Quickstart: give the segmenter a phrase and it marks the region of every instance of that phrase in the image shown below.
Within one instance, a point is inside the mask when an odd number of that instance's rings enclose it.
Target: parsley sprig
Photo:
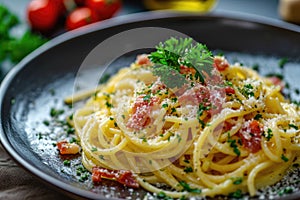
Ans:
[[[155,64],[153,71],[154,75],[159,76],[164,83],[170,88],[181,87],[186,83],[185,74],[180,74],[180,66],[184,66],[195,69],[194,79],[204,83],[204,72],[209,75],[211,74],[213,59],[212,53],[208,49],[206,46],[200,43],[195,43],[192,38],[176,38],[172,37],[163,43],[162,42],[156,47],[156,51],[151,53],[148,58]]]

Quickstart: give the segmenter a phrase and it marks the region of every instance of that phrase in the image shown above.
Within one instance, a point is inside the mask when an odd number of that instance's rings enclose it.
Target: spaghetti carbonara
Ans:
[[[220,56],[213,56],[213,69],[209,74],[204,72],[205,82],[195,78],[196,70],[181,64],[178,71],[184,78],[182,86],[174,85],[169,88],[166,77],[153,73],[154,64],[149,60],[148,55],[140,55],[131,66],[123,68],[98,89],[91,97],[86,104],[75,112],[73,122],[82,147],[82,162],[89,171],[96,173],[95,169],[99,168],[109,170],[115,173],[121,170],[129,170],[140,187],[157,194],[162,193],[174,198],[187,197],[196,195],[213,197],[217,195],[227,195],[236,191],[247,192],[253,197],[258,189],[273,184],[280,180],[286,171],[296,159],[300,151],[299,138],[299,132],[300,120],[297,106],[288,102],[281,93],[281,87],[269,78],[260,77],[255,71],[238,64],[229,64],[225,58]],[[177,76],[171,77],[169,81],[178,82]]]

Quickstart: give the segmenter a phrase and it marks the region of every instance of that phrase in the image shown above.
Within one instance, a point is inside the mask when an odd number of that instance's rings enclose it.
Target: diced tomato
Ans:
[[[150,116],[153,105],[159,101],[159,98],[154,96],[152,97],[148,97],[147,95],[143,95],[139,97],[138,97],[135,102],[132,109],[132,115],[129,119],[127,123],[127,127],[137,130],[139,130],[143,128],[148,125],[151,121],[151,120]]]
[[[261,138],[263,131],[263,129],[260,124],[257,120],[254,120],[250,122],[247,127],[242,128],[242,129],[239,133],[239,135],[242,141],[243,146],[251,152],[254,153],[258,152],[261,148]]]
[[[213,66],[219,71],[223,71],[225,70],[230,66],[228,62],[224,57],[216,56],[215,58],[214,56],[214,61]]]
[[[60,152],[60,154],[75,154],[79,153],[80,149],[79,145],[75,143],[70,143],[66,141],[59,141],[61,142],[57,142],[57,147]]]
[[[232,87],[228,86],[226,87],[225,88],[225,93],[228,94],[235,94],[235,91]]]
[[[92,172],[92,181],[95,183],[100,183],[102,180],[102,178],[107,179],[114,180],[126,186],[134,188],[139,188],[139,185],[132,172],[127,170],[112,170],[104,168],[98,167],[93,167]]]

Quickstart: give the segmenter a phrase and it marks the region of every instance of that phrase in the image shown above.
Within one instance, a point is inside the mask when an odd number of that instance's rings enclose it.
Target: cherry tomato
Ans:
[[[101,19],[106,19],[110,18],[120,9],[121,5],[121,0],[86,0],[86,5],[92,9],[96,11]]]
[[[55,25],[59,17],[60,8],[58,6],[57,2],[53,0],[33,0],[28,4],[27,11],[27,16],[30,24],[33,30],[34,29],[40,31],[48,31],[52,29]]]
[[[71,12],[68,16],[66,22],[66,26],[67,30],[71,30],[76,29],[83,26],[99,21],[99,19],[96,13],[91,9],[87,7],[80,7]]]

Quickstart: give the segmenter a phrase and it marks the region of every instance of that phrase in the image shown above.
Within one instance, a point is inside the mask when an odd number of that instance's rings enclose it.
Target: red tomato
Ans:
[[[121,0],[86,0],[86,5],[97,12],[99,17],[102,19],[107,19],[112,17],[121,7]]]
[[[263,130],[260,124],[257,120],[254,120],[250,122],[250,124],[241,131],[240,130],[239,135],[242,141],[243,146],[251,152],[253,153],[258,152],[261,148],[261,136],[263,132]],[[247,132],[251,131],[250,132],[250,133]]]
[[[33,0],[28,4],[27,9],[27,16],[30,24],[33,30],[34,29],[40,31],[48,31],[52,29],[55,25],[58,19],[59,15],[60,9],[56,1],[52,0]]]
[[[87,7],[82,7],[76,9],[69,14],[66,21],[66,26],[67,30],[71,30],[76,29],[83,26],[99,21],[99,19],[94,11]]]
[[[223,71],[229,67],[229,63],[228,62],[225,58],[221,57],[214,57],[214,61],[213,66],[217,68],[218,71]]]

